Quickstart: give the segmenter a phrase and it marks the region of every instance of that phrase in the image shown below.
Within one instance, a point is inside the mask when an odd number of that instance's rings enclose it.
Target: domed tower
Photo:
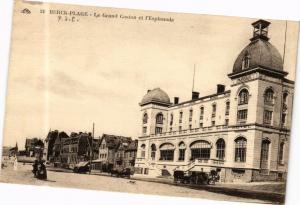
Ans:
[[[166,131],[167,121],[167,109],[169,105],[171,105],[169,96],[166,92],[159,88],[156,88],[152,90],[148,90],[147,94],[143,97],[142,101],[138,104],[141,106],[142,114],[141,120],[142,124],[142,135],[160,134]]]
[[[232,120],[231,124],[241,124],[256,123],[264,125],[279,127],[281,119],[282,97],[284,90],[284,84],[288,81],[284,78],[288,73],[283,70],[283,60],[278,50],[269,42],[268,31],[270,22],[263,20],[259,20],[251,24],[253,27],[253,36],[250,40],[250,42],[240,53],[235,61],[232,72],[228,75],[232,80],[232,88],[231,93],[232,99],[232,109],[233,113],[237,112],[236,116],[232,116]]]

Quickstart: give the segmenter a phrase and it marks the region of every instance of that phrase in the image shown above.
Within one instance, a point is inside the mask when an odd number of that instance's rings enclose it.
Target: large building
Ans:
[[[294,86],[294,82],[284,78],[288,73],[283,70],[283,60],[277,49],[269,42],[268,29],[270,22],[260,20],[253,23],[253,36],[248,44],[240,53],[235,61],[232,72],[227,75],[231,80],[230,89],[225,89],[225,85],[217,85],[217,93],[207,96],[199,97],[199,93],[193,91],[191,100],[179,103],[179,98],[175,97],[172,104],[167,93],[159,88],[149,90],[140,103],[141,109],[141,128],[142,134],[138,140],[138,152],[135,166],[144,174],[151,176],[172,175],[175,170],[195,172],[208,172],[215,169],[219,174],[221,181],[242,181],[246,182],[255,181],[284,179],[287,173],[288,149],[290,134]]]
[[[135,153],[136,153],[136,148],[137,147],[133,148],[132,139],[129,137],[119,136],[113,135],[103,134],[100,140],[99,147],[99,156],[97,161],[99,161],[101,165],[100,166],[100,170],[104,171],[105,172],[110,172],[116,165],[120,166],[124,166],[128,164],[130,160],[136,159],[135,158],[135,154],[133,152],[133,156],[131,154],[129,157],[127,153],[125,157],[125,152],[129,153],[135,149]],[[130,165],[134,167],[134,163]],[[132,157],[134,158],[132,159],[130,158]]]
[[[61,143],[60,147],[61,151],[60,152],[60,156],[61,162],[63,167],[72,168],[79,162],[88,161],[92,159],[96,159],[98,156],[99,144],[98,140],[94,139],[93,138],[91,133],[76,133],[72,132],[69,138],[62,138],[60,139]]]

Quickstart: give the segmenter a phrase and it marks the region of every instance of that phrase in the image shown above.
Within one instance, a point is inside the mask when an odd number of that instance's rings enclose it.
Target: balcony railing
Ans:
[[[157,134],[154,134],[150,135],[151,137],[156,136],[168,136],[180,134],[196,133],[200,133],[210,131],[215,131],[228,130],[228,126],[226,125],[216,125],[218,126],[214,126],[199,128],[195,128],[183,130],[173,131],[165,132]]]
[[[226,160],[220,159],[195,159],[191,161],[191,164],[198,165],[224,165],[225,161]]]

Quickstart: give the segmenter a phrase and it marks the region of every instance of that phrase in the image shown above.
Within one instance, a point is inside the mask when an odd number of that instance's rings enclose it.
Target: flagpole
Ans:
[[[286,44],[287,30],[287,21],[286,19],[285,28],[284,42],[283,57],[283,66],[284,68],[285,56],[286,48]]]
[[[193,93],[194,89],[194,85],[195,73],[195,69],[196,65],[194,63],[194,67],[193,78],[192,91]]]

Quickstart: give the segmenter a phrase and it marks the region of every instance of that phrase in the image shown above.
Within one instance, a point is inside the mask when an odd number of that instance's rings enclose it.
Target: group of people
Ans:
[[[32,171],[34,175],[35,178],[46,180],[47,178],[47,172],[46,167],[43,160],[39,159],[40,160],[35,160],[32,166],[33,166],[33,170]]]

